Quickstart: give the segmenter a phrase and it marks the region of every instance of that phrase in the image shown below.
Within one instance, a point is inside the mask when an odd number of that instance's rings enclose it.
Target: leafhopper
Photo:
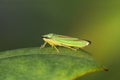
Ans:
[[[76,50],[80,48],[82,48],[90,44],[90,41],[82,39],[75,38],[67,36],[61,35],[50,33],[42,36],[44,41],[45,41],[43,45],[42,44],[41,48],[44,48],[47,43],[49,44],[57,50],[58,53],[60,51],[55,47],[57,46],[61,46],[72,49],[72,50]]]

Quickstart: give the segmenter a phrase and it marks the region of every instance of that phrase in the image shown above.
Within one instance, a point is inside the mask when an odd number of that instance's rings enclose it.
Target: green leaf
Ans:
[[[61,51],[58,53],[55,49],[51,48],[45,48],[41,49],[37,47],[38,48],[27,48],[12,50],[1,52],[0,53],[0,80],[72,80],[77,78],[85,74],[92,72],[103,70],[107,69],[102,65],[96,62],[89,53],[81,49],[77,51],[74,51],[70,49],[64,48],[57,48]]]

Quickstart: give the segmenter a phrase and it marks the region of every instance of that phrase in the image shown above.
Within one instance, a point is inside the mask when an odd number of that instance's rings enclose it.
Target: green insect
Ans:
[[[90,44],[91,42],[87,40],[84,40],[80,39],[67,36],[61,35],[50,33],[51,34],[47,34],[42,36],[44,41],[46,42],[40,47],[43,48],[44,48],[47,43],[49,44],[57,50],[58,53],[60,51],[55,47],[57,46],[61,46],[69,48],[73,50],[78,50],[76,49],[82,48]]]

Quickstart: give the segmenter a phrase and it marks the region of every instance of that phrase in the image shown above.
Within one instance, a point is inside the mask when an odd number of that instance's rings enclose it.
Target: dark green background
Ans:
[[[102,80],[100,79],[109,80],[115,80],[115,79],[119,80],[120,78],[119,73],[120,75],[120,68],[119,70],[120,64],[119,65],[120,48],[120,1],[118,0],[0,0],[0,51],[19,48],[28,47],[34,47],[39,46],[43,43],[42,40],[41,35],[44,34],[50,33],[54,33],[72,36],[92,41],[91,45],[85,48],[85,49],[93,54],[97,60],[107,65],[110,70],[110,71],[105,73],[101,72],[95,73],[81,77],[81,80],[83,79],[90,80]]]

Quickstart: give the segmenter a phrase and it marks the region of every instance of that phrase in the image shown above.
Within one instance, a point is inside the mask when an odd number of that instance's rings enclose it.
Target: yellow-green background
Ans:
[[[120,0],[0,0],[0,51],[19,48],[28,47],[33,47],[40,46],[43,42],[41,36],[42,34],[53,33],[67,35],[84,39],[90,40],[92,43],[91,45],[84,49],[92,53],[95,58],[100,62],[104,64],[109,68],[109,72],[99,72],[90,74],[82,77],[78,80],[119,80],[120,78],[120,48]]]

